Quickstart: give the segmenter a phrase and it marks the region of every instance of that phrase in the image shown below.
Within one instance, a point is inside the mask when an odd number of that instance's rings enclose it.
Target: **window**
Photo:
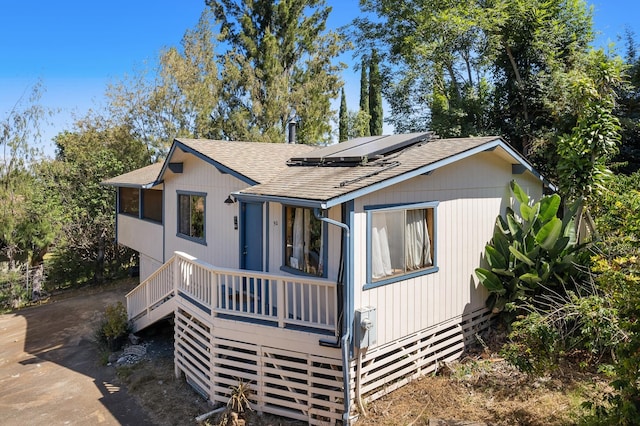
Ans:
[[[143,218],[149,220],[156,222],[162,223],[163,206],[163,202],[162,191],[158,190],[143,190],[142,197],[143,195]]]
[[[317,276],[323,276],[324,272],[322,222],[315,217],[311,209],[305,208],[286,206],[285,211],[285,239],[286,243],[285,254],[285,266],[309,274]]]
[[[368,241],[368,283],[383,283],[389,280],[396,281],[398,277],[408,275],[419,274],[435,270],[434,247],[434,217],[435,213],[434,204],[424,207],[424,205],[406,208],[385,208],[368,211],[369,236]]]
[[[205,239],[205,194],[196,194],[178,193],[178,235],[200,242],[204,243]]]
[[[119,213],[131,215],[138,216],[139,212],[139,189],[137,188],[119,187]]]

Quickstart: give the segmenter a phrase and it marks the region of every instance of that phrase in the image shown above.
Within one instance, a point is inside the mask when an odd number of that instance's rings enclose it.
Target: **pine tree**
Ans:
[[[383,126],[382,97],[382,83],[379,68],[379,57],[377,51],[373,49],[369,64],[369,89],[368,93],[370,121],[370,135],[381,135]]]
[[[331,100],[337,98],[341,84],[339,75],[342,65],[332,65],[333,60],[343,49],[343,44],[336,33],[325,31],[327,18],[331,10],[323,0],[294,0],[275,2],[268,0],[207,0],[220,24],[223,41],[231,47],[222,58],[222,78],[221,101],[214,112],[214,116],[224,138],[261,141],[281,142],[285,140],[287,119],[294,110],[301,119],[298,130],[299,142],[311,144],[325,142],[330,139],[332,115]]]
[[[342,142],[348,139],[348,115],[346,99],[344,87],[341,90],[341,102],[339,112],[339,142]]]

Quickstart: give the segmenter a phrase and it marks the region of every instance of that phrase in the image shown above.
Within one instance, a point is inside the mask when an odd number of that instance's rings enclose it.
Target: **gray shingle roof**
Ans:
[[[324,202],[425,167],[429,165],[458,155],[496,140],[501,141],[499,137],[480,137],[445,139],[437,139],[411,146],[381,159],[353,167],[325,166],[299,166],[291,165],[272,180],[240,191],[239,194],[303,199]]]
[[[176,141],[212,160],[256,182],[263,183],[274,178],[287,168],[286,162],[289,158],[304,155],[318,148],[313,146],[298,144],[270,143],[229,141],[198,139],[180,139]]]
[[[117,186],[143,187],[155,183],[158,176],[163,165],[162,163],[156,163],[115,177],[101,182],[102,185]]]

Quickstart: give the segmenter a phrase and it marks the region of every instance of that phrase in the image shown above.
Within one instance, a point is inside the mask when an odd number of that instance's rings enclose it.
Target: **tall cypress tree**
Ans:
[[[221,77],[222,82],[221,101],[213,114],[224,138],[278,142],[285,141],[287,119],[294,108],[301,121],[298,130],[299,142],[312,144],[330,141],[332,126],[331,100],[338,97],[341,84],[339,73],[343,66],[334,64],[334,59],[345,47],[336,32],[326,31],[326,21],[331,10],[323,0],[289,0],[276,2],[272,0],[206,0],[220,23],[224,43],[228,44],[229,50],[221,59],[222,64]]]
[[[344,86],[341,90],[341,100],[339,112],[339,142],[342,142],[348,139],[348,114]]]
[[[365,57],[363,56],[361,66],[360,91],[360,101],[359,105],[361,113],[366,114],[367,119],[369,116],[369,82],[367,74],[368,68],[368,63]],[[367,126],[365,130],[365,134],[363,136],[370,136],[369,126]]]
[[[375,48],[372,52],[369,64],[369,89],[368,94],[370,121],[370,135],[381,135],[383,126],[382,97],[381,89],[382,85],[381,76],[379,70],[379,57]]]
[[[369,83],[367,75],[368,63],[363,56],[361,67],[360,90],[360,100],[359,107],[360,105],[360,110],[369,113]]]

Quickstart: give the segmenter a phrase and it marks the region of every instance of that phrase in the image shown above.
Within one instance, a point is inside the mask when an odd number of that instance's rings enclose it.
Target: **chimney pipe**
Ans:
[[[288,122],[288,143],[291,144],[295,144],[296,142],[296,125],[297,123],[294,116],[294,119]]]

